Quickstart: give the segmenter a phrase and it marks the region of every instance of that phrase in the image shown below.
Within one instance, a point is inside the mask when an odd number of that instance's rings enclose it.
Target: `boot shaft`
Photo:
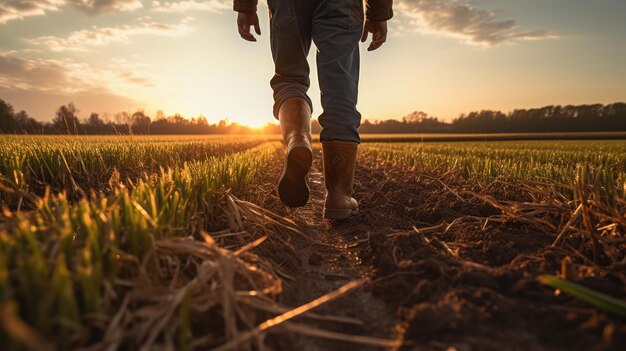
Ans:
[[[279,113],[279,119],[284,141],[288,148],[291,149],[293,143],[300,145],[305,144],[311,145],[311,111],[308,103],[303,98],[293,98],[288,100],[287,100],[281,105]]]
[[[352,197],[353,182],[357,155],[358,143],[353,142],[335,141],[323,142],[323,157],[324,177],[326,189],[328,193],[328,197]]]

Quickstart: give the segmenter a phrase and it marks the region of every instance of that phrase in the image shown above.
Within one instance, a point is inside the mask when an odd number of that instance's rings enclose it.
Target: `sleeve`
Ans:
[[[382,21],[387,21],[393,17],[393,0],[367,0],[367,5],[366,16],[368,20],[377,22]]]
[[[237,12],[253,13],[257,11],[257,8],[258,0],[234,0],[233,10]]]

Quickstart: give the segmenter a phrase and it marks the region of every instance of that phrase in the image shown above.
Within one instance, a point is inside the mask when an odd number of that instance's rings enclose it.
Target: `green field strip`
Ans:
[[[604,197],[624,196],[624,187],[626,180],[626,141],[517,141],[515,142],[480,142],[420,143],[365,143],[361,148],[362,155],[381,161],[389,162],[408,168],[445,171],[458,169],[464,177],[484,181],[490,181],[494,179],[536,181],[563,186],[560,190],[574,197],[573,188],[578,179],[582,179]]]
[[[0,140],[0,184],[9,189],[15,189],[22,193],[34,193],[40,196],[47,185],[55,192],[67,191],[72,198],[81,197],[85,194],[107,188],[112,177],[123,180],[134,180],[146,173],[157,173],[164,169],[181,166],[185,162],[207,160],[216,156],[231,154],[255,147],[266,140],[262,138],[252,138],[241,140],[230,138],[198,138],[184,139],[144,137],[25,137],[13,136]],[[14,207],[17,198],[7,191],[0,193],[0,206]]]
[[[130,187],[121,183],[113,185],[114,191],[110,195],[70,202],[63,194],[47,194],[37,200],[36,208],[29,212],[13,214],[0,231],[0,307],[10,319],[20,321],[44,340],[51,340],[55,346],[64,349],[77,346],[77,325],[97,329],[98,325],[89,317],[100,314],[110,315],[118,306],[111,306],[111,289],[120,281],[137,279],[142,271],[139,267],[144,263],[158,239],[188,236],[187,224],[200,213],[209,222],[215,220],[212,215],[219,196],[225,191],[239,192],[263,175],[267,164],[275,161],[278,143],[264,143],[248,150],[205,160],[185,162],[181,167],[164,170],[157,174],[145,175]],[[7,326],[0,324],[0,344],[7,346],[6,350],[19,349]],[[122,298],[115,298],[115,303],[119,303]]]

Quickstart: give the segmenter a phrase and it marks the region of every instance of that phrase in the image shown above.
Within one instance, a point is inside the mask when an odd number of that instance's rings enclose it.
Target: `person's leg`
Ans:
[[[274,93],[274,115],[280,122],[284,140],[287,148],[284,170],[278,185],[279,195],[284,204],[291,207],[299,207],[304,205],[308,202],[309,192],[307,181],[308,174],[312,161],[312,156],[310,122],[312,109],[311,101],[307,94],[310,83],[307,56],[311,43],[311,16],[306,2],[297,0],[269,0],[270,18],[270,35],[272,54],[275,65],[275,74],[270,83]]]
[[[363,0],[318,0],[318,4],[313,21],[313,40],[318,50],[316,58],[323,111],[319,117],[321,128],[320,141],[343,141],[360,143],[360,138],[357,129],[360,124],[361,116],[356,107],[357,103],[360,63],[359,44],[363,29]]]
[[[268,5],[270,12],[270,42],[272,55],[275,67],[275,73],[270,82],[271,87],[273,91],[274,103],[273,111],[275,118],[279,119],[280,108],[284,102],[292,98],[302,98],[308,105],[312,112],[312,105],[311,100],[307,94],[310,84],[309,74],[310,70],[307,58],[311,45],[311,12],[308,5],[308,1],[294,0],[268,0]]]
[[[327,192],[324,209],[324,218],[333,219],[344,219],[357,212],[358,204],[352,196],[353,182],[358,143],[360,139],[357,129],[360,124],[361,116],[356,107],[358,94],[358,85],[360,64],[359,43],[363,28],[363,0],[319,0],[313,23],[313,40],[318,48],[317,64],[323,111],[319,119],[322,129],[320,137],[323,147],[323,159],[325,182]]]

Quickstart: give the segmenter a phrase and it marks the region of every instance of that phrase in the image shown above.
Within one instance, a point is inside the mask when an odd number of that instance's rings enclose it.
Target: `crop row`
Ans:
[[[147,137],[78,137],[4,136],[0,141],[0,189],[6,190],[0,193],[0,205],[14,208],[20,204],[20,195],[32,193],[42,195],[46,187],[51,187],[54,192],[67,191],[70,197],[75,198],[106,186],[113,175],[122,180],[135,179],[146,173],[151,174],[170,167],[177,167],[188,161],[202,161],[213,157],[241,151],[260,144],[262,139],[249,139],[241,141],[222,138],[194,138],[190,140]]]
[[[565,193],[572,195],[579,179],[591,186],[600,194],[609,198],[616,196],[624,196],[624,188],[626,184],[626,141],[518,141],[516,142],[462,142],[440,143],[365,143],[361,149],[363,154],[378,160],[390,161],[405,167],[445,171],[458,169],[464,177],[490,181],[494,179],[536,181],[556,186]]]
[[[29,330],[35,331],[38,340],[49,340],[47,344],[62,349],[82,347],[102,338],[106,328],[111,324],[131,284],[145,283],[146,276],[159,276],[153,265],[155,244],[164,239],[191,235],[187,225],[198,215],[210,226],[215,219],[212,215],[219,195],[228,190],[236,192],[251,184],[263,173],[263,167],[275,157],[276,143],[266,143],[246,151],[223,156],[214,156],[201,161],[184,162],[180,167],[172,167],[153,174],[145,174],[130,184],[119,182],[112,184],[111,194],[82,199],[77,202],[69,201],[64,193],[53,194],[48,191],[43,197],[37,198],[34,209],[25,213],[12,213],[5,211],[4,223],[0,219],[0,305],[4,320],[26,325],[20,333],[0,323],[0,343],[8,351],[29,340],[16,340]],[[134,340],[134,346],[123,340],[117,344],[132,348],[141,346],[147,340]],[[186,315],[177,320],[181,328],[191,323]],[[143,318],[140,312],[128,318]],[[153,146],[144,146],[154,151]]]

